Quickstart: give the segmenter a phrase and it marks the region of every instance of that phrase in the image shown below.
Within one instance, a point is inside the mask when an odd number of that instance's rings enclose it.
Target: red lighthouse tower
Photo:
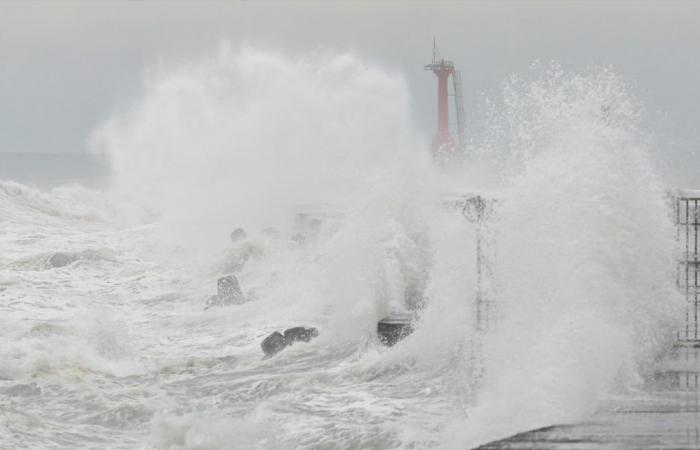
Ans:
[[[454,69],[453,61],[441,58],[434,39],[432,63],[425,66],[425,70],[431,71],[438,77],[437,104],[437,131],[431,146],[434,161],[445,162],[453,158],[455,154],[464,148],[464,115],[460,73]],[[451,95],[455,97],[455,102],[458,136],[457,142],[451,137],[449,126],[449,109],[448,98]],[[452,75],[454,90],[453,94],[448,94],[448,80]]]

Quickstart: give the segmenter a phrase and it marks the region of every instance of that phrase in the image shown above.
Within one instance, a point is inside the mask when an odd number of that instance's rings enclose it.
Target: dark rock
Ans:
[[[276,331],[263,340],[261,347],[266,356],[272,356],[284,349],[288,344],[282,334]]]
[[[381,342],[387,346],[392,346],[413,332],[413,316],[410,314],[397,313],[399,314],[393,314],[382,319],[378,323],[377,328],[377,332]]]
[[[312,339],[318,336],[318,331],[316,328],[294,327],[285,330],[284,335],[278,332],[273,333],[263,340],[261,347],[266,356],[269,357],[274,355],[286,347],[292,345],[296,342],[308,342]]]
[[[246,238],[247,238],[247,235],[243,228],[237,228],[231,233],[230,238],[232,242],[237,242]]]
[[[206,305],[206,309],[216,306],[220,306],[235,305],[245,303],[246,299],[242,292],[237,279],[234,275],[228,275],[218,279],[217,284],[217,294],[209,298]]]
[[[219,278],[217,282],[217,294],[225,304],[240,304],[246,302],[237,279],[234,275],[229,275],[224,277]]]
[[[313,338],[318,336],[318,331],[316,328],[295,327],[287,329],[284,333],[284,337],[288,345],[298,341],[309,342]]]

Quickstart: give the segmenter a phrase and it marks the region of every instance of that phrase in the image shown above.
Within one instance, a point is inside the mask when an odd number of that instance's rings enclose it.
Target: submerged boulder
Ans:
[[[46,264],[49,268],[59,268],[67,266],[80,259],[81,255],[78,253],[56,252],[47,259]]]
[[[50,269],[67,267],[79,261],[103,261],[116,262],[117,260],[116,256],[113,250],[102,248],[96,248],[94,249],[88,249],[77,252],[54,252],[48,255],[40,264],[38,268],[43,269]]]

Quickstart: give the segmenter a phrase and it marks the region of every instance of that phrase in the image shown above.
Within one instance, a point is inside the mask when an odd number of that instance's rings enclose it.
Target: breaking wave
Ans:
[[[49,220],[72,219],[86,221],[101,221],[105,222],[113,219],[109,209],[105,207],[106,197],[98,191],[78,186],[57,187],[47,192],[12,181],[0,180],[0,220],[11,222],[39,222]]]
[[[494,298],[499,316],[494,328],[484,337],[482,352],[483,378],[475,403],[455,440],[461,445],[474,445],[512,433],[547,425],[584,420],[598,408],[600,399],[614,390],[635,388],[651,369],[657,356],[672,342],[681,303],[674,284],[674,232],[664,191],[650,165],[647,151],[636,127],[640,113],[621,80],[609,68],[573,76],[552,65],[534,80],[513,79],[506,85],[502,111],[514,160],[514,176],[499,203],[496,229],[498,253],[495,274],[498,286]]]
[[[147,82],[143,98],[127,111],[118,114],[92,135],[93,148],[110,156],[115,174],[114,190],[135,203],[157,211],[174,235],[208,250],[220,246],[220,236],[227,236],[232,225],[262,228],[284,224],[301,204],[356,204],[369,194],[408,197],[416,192],[414,180],[424,180],[429,167],[423,138],[414,132],[410,117],[408,86],[403,76],[370,65],[350,54],[337,55],[319,54],[293,59],[279,53],[225,46],[214,56],[170,70],[156,70]]]
[[[223,46],[217,55],[174,68],[156,68],[148,78],[142,97],[96,130],[90,141],[96,150],[109,154],[115,183],[107,194],[75,187],[44,192],[10,182],[0,182],[0,215],[22,239],[6,239],[0,269],[3,338],[14,343],[0,352],[0,376],[23,401],[9,406],[7,415],[20,418],[24,407],[40,418],[72,410],[81,427],[76,446],[102,438],[115,446],[134,446],[147,441],[160,448],[218,448],[236,439],[249,448],[463,448],[534,427],[585,419],[612,390],[636,389],[673,332],[678,303],[673,284],[673,234],[664,197],[638,129],[639,110],[622,81],[608,68],[573,75],[549,66],[529,78],[509,80],[484,129],[475,129],[469,166],[441,172],[429,166],[426,138],[413,131],[405,77],[350,55],[315,54],[298,58],[252,48]],[[494,318],[483,334],[475,327],[476,253],[477,224],[467,221],[448,186],[467,186],[496,202],[494,216],[482,226],[496,245],[485,274]],[[318,327],[319,339],[261,361],[259,341],[272,331],[297,324]],[[415,332],[390,350],[380,346],[375,337],[377,320],[391,311],[420,310]],[[235,272],[248,303],[234,307],[203,310],[219,276]],[[488,167],[489,192],[464,175]],[[58,425],[34,441],[39,447],[61,435]],[[240,226],[247,237],[231,243],[229,233]],[[97,381],[102,391],[96,399],[87,391]],[[42,382],[52,397],[41,400]]]

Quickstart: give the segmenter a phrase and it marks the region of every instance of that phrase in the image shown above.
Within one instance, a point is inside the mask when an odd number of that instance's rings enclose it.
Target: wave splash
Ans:
[[[44,267],[49,248],[28,248],[31,259],[2,262],[18,280],[1,285],[7,295],[17,295],[19,283],[36,283],[42,310],[54,300],[30,269],[62,286],[83,270],[97,281],[92,296],[117,277],[121,296],[104,295],[116,320],[142,325],[123,341],[134,341],[134,355],[111,343],[112,330],[88,360],[72,353],[41,368],[88,366],[96,374],[143,376],[141,383],[160,390],[160,378],[200,370],[194,389],[223,389],[209,399],[222,410],[184,413],[181,406],[200,401],[175,387],[168,402],[148,404],[155,446],[195,446],[202,442],[225,442],[230,436],[225,424],[234,423],[253,446],[322,442],[339,447],[349,435],[365,446],[463,448],[529,428],[583,419],[596,410],[598,401],[614,389],[634,389],[671,336],[679,303],[673,284],[673,232],[664,195],[637,127],[640,111],[617,76],[607,68],[576,76],[551,66],[531,79],[511,79],[486,128],[473,131],[491,140],[473,145],[502,144],[503,151],[466,162],[498,168],[501,180],[493,231],[498,245],[493,266],[495,322],[490,332],[479,336],[474,329],[475,252],[473,224],[440,206],[445,186],[466,185],[461,178],[447,180],[428,165],[428,141],[413,130],[406,79],[349,55],[315,55],[294,59],[278,53],[224,46],[215,56],[169,70],[156,70],[147,82],[143,97],[95,132],[91,143],[112,158],[115,184],[108,197],[120,206],[118,214],[103,205],[104,197],[79,190],[55,190],[48,194],[10,183],[0,183],[1,214],[30,226],[41,225],[45,234],[77,221],[96,223],[151,223],[147,228],[120,228],[114,236],[96,231],[90,249],[116,248],[97,259],[83,247],[69,249],[87,262]],[[319,342],[268,362],[255,361],[260,333],[299,319],[321,329]],[[407,308],[409,296],[425,301],[416,332],[391,350],[380,349],[372,338],[377,319],[393,309]],[[254,292],[255,300],[220,316],[202,310],[204,294],[222,272],[236,271],[247,294]],[[342,220],[326,223],[303,243],[289,241],[294,213],[320,209],[339,211]],[[42,358],[74,335],[76,331],[39,327],[30,341]],[[36,357],[30,353],[6,378],[19,378],[36,372]],[[248,229],[249,240],[221,251],[232,228]],[[225,401],[233,393],[265,408],[242,410]],[[272,444],[265,436],[269,423],[291,423]],[[162,362],[169,358],[177,361],[150,378],[143,374],[156,370],[141,359]],[[393,423],[397,410],[418,427],[401,431]],[[296,405],[308,402],[327,415],[295,414]],[[159,248],[170,248],[168,263],[151,255]],[[353,412],[355,420],[338,424],[338,411]],[[113,383],[111,394],[123,397],[121,383]],[[141,429],[129,436],[134,442],[145,439]],[[225,370],[220,380],[206,370]]]
[[[674,232],[664,191],[649,161],[648,152],[637,126],[641,112],[622,81],[609,69],[603,68],[584,74],[568,74],[555,66],[535,66],[535,81],[515,78],[507,82],[502,103],[503,141],[510,141],[513,177],[500,202],[496,229],[498,252],[495,277],[498,283],[495,299],[499,317],[494,329],[485,336],[482,351],[483,378],[474,407],[469,410],[466,422],[459,425],[455,445],[473,445],[536,427],[583,420],[595,411],[601,399],[615,389],[629,389],[639,385],[659,354],[673,340],[681,303],[674,284]]]
[[[407,82],[403,76],[370,65],[350,54],[318,54],[295,59],[276,53],[245,47],[235,49],[225,44],[216,55],[172,70],[156,70],[147,81],[143,98],[127,111],[117,114],[94,134],[91,140],[96,151],[107,153],[112,161],[116,191],[133,203],[157,211],[177,239],[210,250],[220,245],[220,236],[227,236],[233,225],[260,229],[285,223],[300,204],[363,204],[365,196],[390,195],[406,198],[414,193],[429,166],[423,147],[424,139],[412,131]]]

